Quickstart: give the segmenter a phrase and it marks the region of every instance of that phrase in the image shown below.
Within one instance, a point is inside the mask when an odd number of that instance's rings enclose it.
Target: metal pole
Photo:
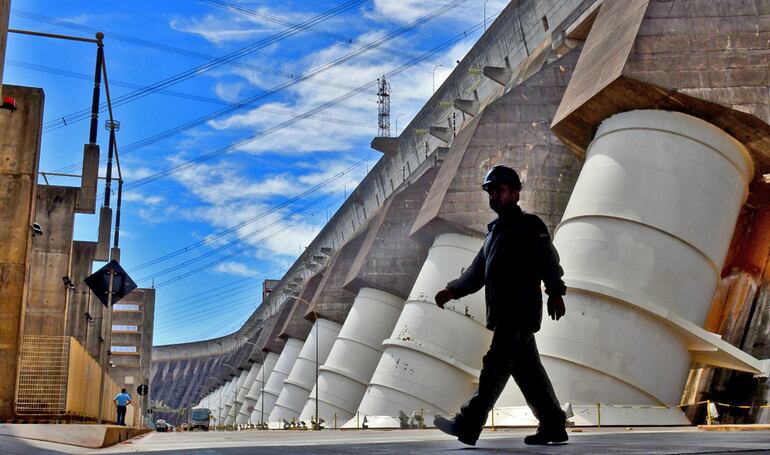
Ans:
[[[485,0],[483,4],[483,30],[486,31],[486,5],[488,0]]]
[[[445,65],[441,64],[438,64],[434,66],[432,74],[433,76],[432,81],[433,79],[433,93],[435,93],[435,71],[438,67],[442,67]]]
[[[101,31],[96,33],[97,45],[96,68],[94,78],[94,84],[92,102],[91,118],[89,140],[89,144],[96,144],[98,127],[98,115],[100,103],[99,101],[103,58],[103,39],[104,35]]]
[[[121,214],[122,196],[122,192],[123,180],[119,178],[118,182],[118,186],[117,203],[115,219],[114,240],[113,244],[114,248],[118,248],[119,244],[119,238]]]
[[[26,30],[16,29],[8,29],[8,33],[22,34],[43,37],[52,38],[75,41],[94,43],[98,44],[100,40],[96,39],[85,38],[65,35],[46,33]]]
[[[112,316],[111,311],[114,277],[112,270],[108,270],[109,280],[107,300],[107,307],[105,310],[107,313],[107,317],[102,319],[102,343],[100,351],[100,358],[101,374],[100,379],[97,423],[102,425],[104,417],[103,413],[105,389],[105,379],[109,366],[109,357],[107,351],[111,337],[111,324]]]
[[[260,427],[263,427],[264,423],[264,392],[266,384],[265,383],[265,365],[263,362],[262,373],[262,377],[261,398],[261,410]]]
[[[318,384],[319,372],[319,353],[320,331],[319,321],[316,313],[313,312],[315,318],[316,328],[316,333],[315,372],[315,417],[317,430],[321,430],[319,418]]]
[[[106,168],[106,175],[104,199],[103,206],[108,208],[110,205],[111,186],[112,174],[112,165],[115,142],[115,124],[112,122],[108,122],[109,130],[109,135],[108,156]],[[92,121],[95,121],[95,117],[92,116]]]

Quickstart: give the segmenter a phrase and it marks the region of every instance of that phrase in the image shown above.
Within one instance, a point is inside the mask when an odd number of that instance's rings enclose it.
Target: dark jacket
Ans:
[[[567,289],[562,279],[563,271],[559,264],[559,255],[552,243],[547,228],[541,219],[535,215],[523,212],[516,206],[488,225],[488,232],[483,246],[468,269],[461,276],[447,285],[454,298],[460,298],[478,291],[483,286],[485,290],[487,316],[486,327],[491,330],[501,327],[537,332],[540,328],[543,308],[540,281],[545,283],[546,293],[550,296],[563,296]]]

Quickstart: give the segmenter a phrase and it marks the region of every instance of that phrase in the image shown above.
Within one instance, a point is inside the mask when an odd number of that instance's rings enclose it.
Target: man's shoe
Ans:
[[[457,437],[460,442],[468,445],[475,446],[477,438],[472,438],[460,432],[458,428],[458,424],[455,418],[451,419],[447,419],[442,416],[438,416],[434,418],[434,425],[441,431],[449,435]]]
[[[525,437],[524,442],[528,445],[546,445],[550,443],[564,443],[569,439],[565,427],[548,429],[549,430],[542,429],[538,429],[535,434]]]

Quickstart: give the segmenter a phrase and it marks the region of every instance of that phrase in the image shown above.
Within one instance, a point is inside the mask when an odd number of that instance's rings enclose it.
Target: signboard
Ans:
[[[108,302],[109,283],[111,272],[113,281],[112,288],[113,290],[111,302],[113,305],[138,287],[136,284],[129,276],[116,260],[113,259],[107,264],[84,280],[85,284],[92,290],[95,295],[103,305],[107,306]]]

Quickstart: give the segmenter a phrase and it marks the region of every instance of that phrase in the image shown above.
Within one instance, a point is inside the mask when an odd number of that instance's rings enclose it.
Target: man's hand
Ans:
[[[566,311],[564,302],[562,296],[549,296],[547,303],[547,307],[548,315],[554,320],[559,320],[563,316],[564,316]]]
[[[444,289],[440,291],[435,295],[435,302],[439,308],[443,309],[445,304],[450,300],[454,298],[450,290],[448,289]]]

